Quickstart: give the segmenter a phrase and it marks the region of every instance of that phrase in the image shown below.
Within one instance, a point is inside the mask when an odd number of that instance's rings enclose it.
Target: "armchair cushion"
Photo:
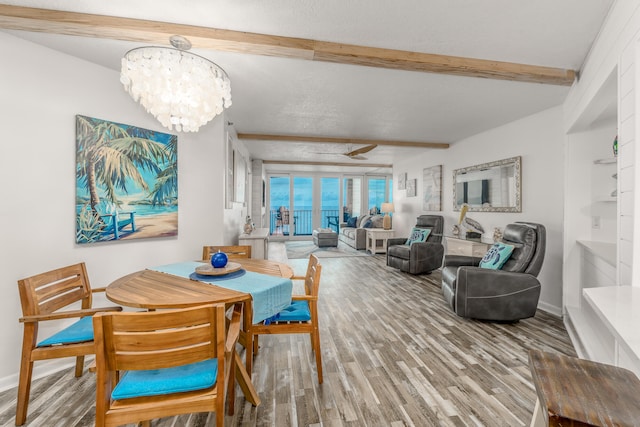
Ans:
[[[419,228],[413,228],[411,233],[409,237],[405,243],[407,245],[412,245],[413,243],[420,242],[426,242],[428,237],[431,232],[431,229]]]
[[[511,255],[514,249],[514,246],[498,242],[491,246],[480,262],[479,266],[482,268],[497,270],[501,269]]]
[[[527,267],[530,263],[538,247],[537,237],[535,228],[522,224],[510,224],[505,227],[502,241],[509,244],[513,245],[514,249],[511,256],[503,266],[501,270],[516,272],[524,272]]]
[[[309,306],[307,301],[303,300],[297,300],[299,301],[294,301],[287,307],[278,313],[273,320],[275,322],[282,322],[293,321],[302,322],[311,320],[311,316]]]
[[[356,228],[362,228],[364,223],[368,220],[369,220],[371,216],[367,214],[363,215],[361,215],[358,219],[356,223]]]
[[[93,331],[92,316],[88,316],[82,318],[69,326],[37,344],[37,347],[51,346],[51,345],[75,343],[91,341],[94,339]]]
[[[218,366],[217,358],[206,360],[186,365],[169,368],[135,371],[127,371],[115,387],[111,397],[115,400],[146,396],[154,396],[205,389],[213,386],[216,382]]]

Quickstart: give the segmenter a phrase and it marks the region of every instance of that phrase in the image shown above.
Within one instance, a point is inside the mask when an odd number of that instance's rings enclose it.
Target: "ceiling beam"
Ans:
[[[293,165],[300,165],[323,166],[355,167],[376,168],[390,168],[393,166],[390,164],[362,163],[355,163],[333,162],[307,161],[300,161],[278,160],[262,160],[262,164],[270,164]]]
[[[274,141],[281,142],[300,142],[323,143],[349,144],[378,145],[384,145],[402,147],[412,147],[427,148],[446,149],[451,145],[447,143],[425,142],[399,141],[389,140],[365,139],[345,138],[323,137],[306,136],[284,135],[239,133],[237,135],[239,139],[244,140]]]
[[[355,45],[220,29],[137,19],[7,5],[0,5],[0,28],[78,36],[104,38],[152,44],[169,45],[169,36],[182,35],[190,40],[194,48],[208,49],[280,57],[284,57],[383,68],[515,81],[570,86],[576,77],[574,70],[480,59],[450,56]]]

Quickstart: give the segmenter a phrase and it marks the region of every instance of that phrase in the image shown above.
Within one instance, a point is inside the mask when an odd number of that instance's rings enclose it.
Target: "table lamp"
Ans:
[[[389,214],[390,213],[394,212],[394,207],[393,203],[382,203],[381,206],[381,212],[385,214],[383,218],[383,230],[387,230],[391,229],[391,218]]]

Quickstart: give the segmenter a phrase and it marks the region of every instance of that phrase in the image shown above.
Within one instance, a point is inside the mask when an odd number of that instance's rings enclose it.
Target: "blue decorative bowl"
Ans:
[[[228,257],[225,253],[221,252],[217,252],[212,255],[211,260],[211,265],[215,268],[223,268],[227,265],[228,261]]]

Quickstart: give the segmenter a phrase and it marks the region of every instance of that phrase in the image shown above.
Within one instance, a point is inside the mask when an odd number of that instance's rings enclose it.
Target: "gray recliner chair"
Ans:
[[[444,253],[444,248],[442,244],[442,236],[444,221],[443,216],[433,215],[422,215],[417,218],[416,228],[427,228],[431,230],[426,242],[417,242],[410,245],[405,244],[407,238],[396,238],[388,239],[387,244],[387,265],[412,274],[425,274],[441,267]]]
[[[542,224],[519,222],[505,226],[502,242],[516,246],[511,255],[501,270],[493,270],[478,267],[481,258],[456,255],[448,255],[444,257],[442,272],[442,289],[444,297],[455,313],[462,317],[494,321],[513,322],[534,316],[536,311],[541,289],[537,276],[541,269],[545,253],[546,241],[546,230]]]

